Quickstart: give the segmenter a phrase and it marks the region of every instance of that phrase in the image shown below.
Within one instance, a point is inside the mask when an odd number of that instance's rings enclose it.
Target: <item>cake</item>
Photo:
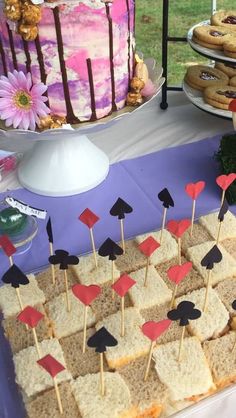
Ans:
[[[86,121],[94,121],[124,107],[134,67],[134,26],[135,0],[112,0],[108,2],[101,0],[55,0],[41,1],[5,0],[5,4],[1,1],[0,10],[0,74],[6,74],[14,70],[31,73],[33,84],[41,82],[47,86],[47,103],[52,114],[66,118],[67,123],[76,124]]]

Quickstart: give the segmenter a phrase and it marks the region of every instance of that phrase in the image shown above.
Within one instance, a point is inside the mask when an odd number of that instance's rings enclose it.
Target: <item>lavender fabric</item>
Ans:
[[[9,193],[14,197],[19,199],[35,207],[46,209],[51,217],[54,237],[54,249],[61,248],[67,250],[72,254],[81,254],[91,250],[89,231],[78,219],[79,214],[87,207],[93,211],[100,217],[100,221],[94,226],[94,235],[97,248],[109,235],[115,241],[120,240],[120,226],[118,220],[109,214],[110,209],[119,196],[128,202],[134,209],[133,213],[127,216],[125,220],[125,237],[128,238],[160,227],[162,218],[162,207],[157,198],[158,192],[166,186],[169,190],[175,202],[175,207],[168,210],[168,219],[178,219],[191,216],[191,200],[186,194],[184,188],[187,183],[202,180],[206,180],[206,188],[197,201],[196,210],[196,216],[202,215],[218,208],[220,203],[221,192],[215,181],[216,176],[219,175],[218,166],[213,157],[219,146],[220,137],[217,136],[190,144],[164,150],[134,159],[122,161],[111,166],[109,175],[105,182],[93,190],[76,196],[61,198],[55,198],[43,197],[22,189]],[[0,391],[0,417],[7,418],[24,418],[25,414],[20,395],[14,381],[14,373],[9,346],[3,336],[3,332],[0,327],[0,368],[1,372]],[[46,231],[46,221],[38,220],[39,231],[29,252],[14,256],[14,261],[24,272],[37,271],[48,264],[49,246]],[[0,258],[1,276],[9,266],[8,259],[1,253]],[[10,194],[6,192],[0,196],[1,199]],[[236,207],[232,206],[230,210],[236,213]]]

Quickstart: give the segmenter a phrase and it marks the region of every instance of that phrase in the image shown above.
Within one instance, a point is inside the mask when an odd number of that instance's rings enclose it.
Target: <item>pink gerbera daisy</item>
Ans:
[[[50,110],[45,103],[47,101],[47,97],[43,96],[48,87],[40,82],[37,84],[33,85],[32,78],[30,73],[25,74],[21,71],[14,70],[13,73],[8,72],[8,76],[0,76],[0,119],[5,120],[6,127],[13,125],[14,128],[35,130],[35,126],[39,123],[39,117],[45,117],[50,111]]]

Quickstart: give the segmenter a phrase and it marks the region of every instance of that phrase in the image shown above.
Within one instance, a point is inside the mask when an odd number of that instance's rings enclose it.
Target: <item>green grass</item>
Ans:
[[[136,49],[142,51],[145,57],[153,57],[159,62],[161,62],[162,16],[162,0],[136,0]],[[211,0],[170,0],[169,19],[169,35],[174,36],[185,36],[189,28],[195,24],[210,17],[211,13]],[[185,71],[189,64],[194,62],[199,63],[203,63],[207,61],[198,54],[194,53],[187,43],[169,43],[169,48],[168,59],[169,63],[168,68],[168,85],[178,85],[182,82]],[[217,5],[217,9],[232,9],[232,0],[218,0]]]

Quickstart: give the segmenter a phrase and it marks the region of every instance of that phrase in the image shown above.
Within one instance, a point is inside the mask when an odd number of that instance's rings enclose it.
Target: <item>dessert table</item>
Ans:
[[[90,139],[107,153],[112,164],[109,175],[105,182],[93,190],[77,196],[58,198],[42,197],[21,189],[14,172],[6,177],[0,184],[1,199],[8,195],[13,196],[41,209],[46,209],[54,222],[55,234],[55,245],[79,254],[89,250],[89,237],[81,225],[75,230],[78,215],[88,206],[103,218],[100,226],[97,227],[97,244],[111,234],[112,239],[119,240],[119,229],[113,218],[109,217],[109,208],[119,196],[127,200],[134,208],[133,220],[126,224],[126,238],[159,227],[161,223],[162,208],[157,200],[157,193],[164,187],[168,187],[173,194],[176,206],[171,212],[172,217],[178,218],[190,216],[190,203],[184,192],[184,186],[188,181],[207,180],[206,196],[200,197],[197,212],[197,216],[219,207],[220,199],[220,192],[215,184],[215,178],[218,174],[218,166],[213,156],[218,147],[221,134],[232,131],[232,122],[203,113],[188,102],[183,93],[179,92],[170,94],[168,111],[160,111],[157,101],[153,100],[143,109],[104,129],[91,134]],[[18,411],[18,418],[23,418],[17,406],[18,399],[12,373],[7,344],[0,334],[0,367],[2,371],[0,383],[0,418],[16,418],[15,412]],[[197,418],[235,418],[236,388],[235,392],[230,388],[223,399],[219,397],[206,400],[195,406],[196,411],[185,411],[175,416]],[[42,268],[45,264],[48,245],[44,221],[39,221],[39,233],[33,242],[30,252],[17,257],[15,261],[25,271]],[[6,260],[0,255],[2,269],[7,267]],[[25,151],[20,144],[18,151]],[[236,213],[236,207],[231,207],[232,212]],[[73,225],[69,225],[70,217]],[[38,252],[39,246],[42,251]]]

